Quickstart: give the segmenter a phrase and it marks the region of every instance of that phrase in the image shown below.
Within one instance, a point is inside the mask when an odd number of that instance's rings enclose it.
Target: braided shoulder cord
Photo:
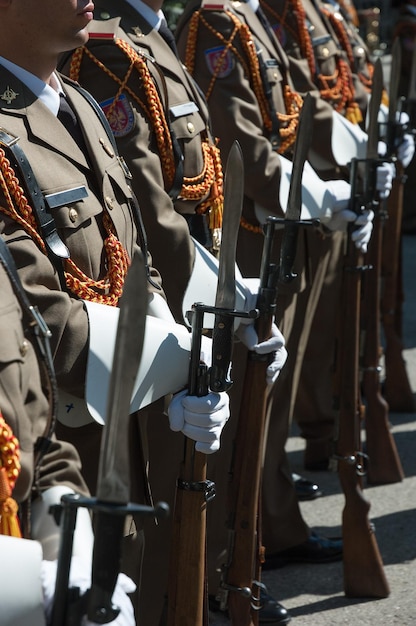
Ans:
[[[282,15],[278,14],[276,10],[265,0],[261,0],[261,5],[279,22],[287,29],[298,44],[302,54],[307,60],[311,76],[317,76],[317,85],[323,98],[334,105],[336,112],[342,112],[345,108],[345,115],[353,124],[362,122],[362,116],[358,105],[355,101],[355,91],[349,66],[339,55],[335,60],[336,68],[333,75],[325,75],[319,72],[317,68],[311,36],[307,27],[307,19],[305,10],[300,0],[287,0]],[[288,13],[294,16],[296,21],[296,28],[292,27],[287,20]]]
[[[106,112],[106,116],[109,121],[119,98],[125,90],[144,112],[155,134],[157,144],[161,162],[165,188],[169,190],[173,186],[176,168],[171,134],[163,106],[144,57],[137,52],[129,43],[122,39],[116,37],[113,42],[126,56],[130,63],[125,75],[122,80],[108,68],[85,46],[77,49],[71,58],[70,71],[70,77],[77,81],[79,77],[83,53],[87,55],[97,66],[120,86],[111,106]],[[203,161],[203,169],[196,177],[183,177],[183,182],[178,198],[186,200],[204,200],[195,211],[200,214],[209,213],[209,225],[211,229],[221,228],[223,203],[223,173],[218,148],[207,138],[201,142]],[[127,84],[133,70],[138,72],[145,93],[146,103],[142,101],[134,91]]]
[[[114,227],[107,213],[104,213],[103,222],[107,235],[104,241],[104,247],[106,252],[108,272],[105,278],[99,281],[95,281],[84,274],[80,268],[70,259],[65,260],[68,270],[64,272],[67,286],[72,293],[80,298],[112,306],[116,306],[122,292],[125,277],[130,260],[127,253],[116,236]],[[37,226],[33,211],[27,199],[10,163],[5,154],[4,150],[0,146],[0,186],[5,198],[7,206],[0,208],[6,214],[19,224],[36,243],[41,251],[46,255],[46,248]]]
[[[349,35],[347,29],[347,25],[344,19],[339,19],[336,14],[321,7],[321,11],[327,16],[335,31],[340,43],[346,54],[352,71],[354,70],[355,64],[355,58]],[[370,62],[366,61],[368,76],[366,76],[361,72],[357,72],[360,81],[364,86],[368,92],[371,92],[372,84],[372,78],[374,70],[374,66]]]
[[[226,10],[225,12],[234,24],[233,30],[228,40],[208,23],[203,14],[203,10],[198,10],[193,15],[190,21],[186,50],[185,63],[190,73],[194,75],[198,31],[201,24],[205,27],[224,45],[224,49],[217,58],[213,75],[205,95],[208,102],[215,84],[222,67],[228,51],[237,57],[250,81],[259,106],[264,126],[269,132],[272,127],[269,105],[264,90],[255,44],[251,33],[247,25],[240,20],[233,12]],[[278,153],[284,153],[294,144],[300,111],[302,106],[302,99],[300,95],[290,89],[289,84],[284,84],[283,91],[286,113],[277,113],[279,123],[279,131],[282,141],[279,146]],[[244,58],[234,44],[238,34],[246,58]]]
[[[14,435],[12,429],[7,425],[0,410],[0,534],[18,537],[22,536],[18,518],[17,519],[18,506],[16,502],[11,496],[16,482],[19,476],[21,468],[20,461],[20,448],[18,440]]]

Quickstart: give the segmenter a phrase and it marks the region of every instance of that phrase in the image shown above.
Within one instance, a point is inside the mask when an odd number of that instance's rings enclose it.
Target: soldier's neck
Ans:
[[[141,0],[147,5],[156,13],[161,9],[162,9],[163,4],[163,0]]]

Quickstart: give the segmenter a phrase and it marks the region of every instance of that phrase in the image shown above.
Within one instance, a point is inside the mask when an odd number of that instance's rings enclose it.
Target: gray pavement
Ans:
[[[350,624],[378,626],[390,625],[407,626],[416,625],[416,414],[399,414],[391,413],[389,419],[405,475],[403,482],[381,486],[365,486],[364,495],[371,505],[369,517],[375,527],[377,543],[384,563],[384,569],[390,588],[390,597],[379,600],[348,599],[344,593],[342,563],[314,565],[290,565],[274,571],[263,572],[263,579],[272,595],[290,611],[293,626],[316,626]],[[327,536],[341,536],[341,519],[344,500],[337,474],[330,472],[311,473],[304,471],[302,466],[303,440],[297,436],[294,429],[287,446],[293,469],[308,478],[318,482],[324,491],[324,496],[314,501],[301,503],[302,514],[310,527]],[[405,235],[403,239],[404,289],[405,299],[403,313],[404,355],[413,392],[416,392],[416,236]],[[231,624],[223,615],[212,614],[211,626],[221,626]]]

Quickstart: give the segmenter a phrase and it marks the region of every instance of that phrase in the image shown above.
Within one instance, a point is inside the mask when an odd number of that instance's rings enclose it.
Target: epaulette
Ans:
[[[106,40],[110,41],[115,39],[118,26],[120,22],[120,18],[114,18],[110,19],[105,19],[92,21],[89,27],[89,38],[96,40]]]
[[[114,40],[115,38],[115,33],[113,32],[106,33],[102,32],[90,32],[89,35],[89,39],[98,40]]]
[[[201,9],[206,10],[220,11],[225,9],[225,4],[224,0],[202,0],[201,5]]]

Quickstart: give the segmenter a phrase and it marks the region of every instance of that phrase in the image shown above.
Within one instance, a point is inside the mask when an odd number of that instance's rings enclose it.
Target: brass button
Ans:
[[[77,220],[78,216],[78,212],[74,208],[70,208],[69,211],[69,218],[72,223],[73,223]]]
[[[322,54],[325,58],[329,57],[329,55],[330,53],[328,48],[326,47],[325,46],[322,50]]]
[[[106,204],[108,208],[108,209],[112,210],[113,208],[114,203],[114,199],[112,197],[108,196],[106,196],[105,199]]]
[[[193,134],[195,132],[195,128],[193,123],[192,122],[188,122],[187,124],[187,128],[190,134]]]
[[[19,349],[21,356],[23,357],[27,354],[29,347],[29,343],[25,338],[22,343]]]
[[[106,153],[112,158],[115,156],[113,151],[112,149],[106,142],[103,138],[99,138],[99,142],[102,146]]]
[[[276,73],[273,74],[274,79],[278,80],[276,79],[278,79],[278,74]]]
[[[107,12],[104,11],[100,13],[100,18],[104,20],[106,20],[110,19],[110,14]]]

